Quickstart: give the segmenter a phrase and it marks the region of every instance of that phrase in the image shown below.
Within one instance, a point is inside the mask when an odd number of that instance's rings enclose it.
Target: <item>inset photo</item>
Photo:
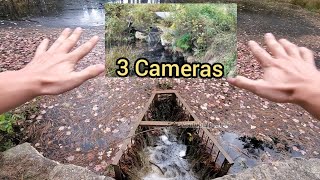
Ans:
[[[127,76],[150,77],[195,77],[215,78],[235,76],[236,71],[237,47],[236,43],[237,39],[236,35],[237,25],[237,4],[214,4],[216,3],[200,4],[111,4],[109,3],[105,5],[105,28],[106,68],[106,76],[111,77],[123,77]]]

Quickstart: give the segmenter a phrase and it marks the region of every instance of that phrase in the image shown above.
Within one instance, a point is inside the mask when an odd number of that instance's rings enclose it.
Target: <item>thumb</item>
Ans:
[[[242,76],[238,76],[234,78],[228,78],[227,80],[229,83],[242,89],[245,89],[250,91],[256,94],[262,86],[262,81],[264,80],[252,80]]]

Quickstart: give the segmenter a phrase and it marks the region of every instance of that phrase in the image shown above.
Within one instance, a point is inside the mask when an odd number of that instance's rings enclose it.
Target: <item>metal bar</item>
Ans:
[[[141,112],[137,118],[136,122],[132,128],[128,135],[128,137],[132,137],[134,135],[137,128],[142,120],[142,119],[149,108],[150,105],[155,96],[155,93],[153,93],[149,99],[146,105],[145,106],[144,110]],[[129,143],[131,138],[130,139],[126,138],[123,144],[115,156],[114,159],[111,164],[113,165],[117,165],[119,161],[120,160],[123,153],[124,149],[128,143]]]
[[[201,137],[201,140],[203,140],[204,132],[204,130]]]
[[[154,94],[173,94],[177,92],[174,90],[162,90],[160,91],[153,91]]]
[[[167,121],[141,121],[139,125],[142,126],[177,126],[181,127],[186,126],[196,126],[199,124],[191,121],[181,121],[177,122]]]
[[[115,175],[116,180],[123,180],[122,175],[122,173],[120,167],[117,165],[112,165],[114,169]]]
[[[210,153],[208,154],[211,154],[213,150],[213,148],[215,144],[213,143],[211,148],[210,149]]]
[[[209,138],[208,136],[205,144],[205,149],[207,147],[207,143],[208,143]]]
[[[214,162],[216,163],[217,160],[219,156],[220,152],[220,150],[218,150],[218,152]]]
[[[222,148],[218,142],[211,134],[207,129],[202,129],[206,134],[213,142],[221,152],[228,161],[230,164],[234,164],[234,162],[227,152]],[[193,112],[188,105],[181,96],[177,93],[176,92],[176,96],[180,99],[183,104],[184,108],[185,106],[186,108],[190,113],[193,117],[195,121],[201,123],[201,121],[199,119]]]
[[[218,176],[221,176],[219,177],[226,175],[224,174],[228,174],[227,173],[232,165],[233,164],[228,163],[228,160],[225,158],[221,166],[220,170],[218,174]]]

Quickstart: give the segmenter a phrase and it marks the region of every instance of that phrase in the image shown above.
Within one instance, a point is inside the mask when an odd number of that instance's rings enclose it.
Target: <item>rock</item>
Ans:
[[[187,60],[188,63],[192,63],[196,61],[196,57],[192,56],[188,56],[186,60]]]
[[[246,180],[257,179],[255,180],[261,179],[284,180],[290,179],[301,180],[307,180],[320,179],[320,159],[315,159],[315,158],[307,160],[303,158],[294,158],[284,161],[279,161],[268,163],[264,163],[257,166],[253,168],[246,169],[246,170],[238,174],[234,175],[227,175],[214,180]]]
[[[172,40],[168,38],[167,38],[165,34],[161,34],[160,39],[161,41],[161,45],[166,47],[170,47],[172,43]]]
[[[171,16],[172,13],[170,12],[155,12],[156,15],[162,19],[165,19]]]
[[[75,180],[81,179],[104,180],[112,180],[113,178],[98,175],[89,170],[85,168],[69,164],[70,165],[64,165],[52,160],[48,159],[44,157],[34,148],[28,143],[24,143],[8,150],[0,154],[0,179],[21,179],[44,180],[58,180],[62,179]]]
[[[143,33],[138,31],[136,31],[135,36],[136,39],[142,40],[146,40],[147,36]]]
[[[23,144],[19,145],[6,151],[1,154],[2,156],[0,162],[0,179],[21,179],[23,176],[23,179],[47,179],[50,172],[53,168],[59,164],[59,163],[48,159],[43,157],[39,152],[28,143]]]
[[[215,58],[213,58],[208,61],[209,64],[213,64],[217,62],[217,59]]]
[[[174,37],[173,38],[174,31],[172,29],[162,26],[157,26],[157,28],[159,28],[161,32],[160,37],[162,47],[163,46],[167,48],[171,47],[173,43]]]
[[[49,177],[50,180],[59,180],[63,179],[74,180],[81,180],[79,179],[88,180],[112,180],[113,178],[102,176],[100,176],[85,168],[73,165],[72,164],[66,165],[58,164],[60,165],[55,166],[53,170],[50,172]]]

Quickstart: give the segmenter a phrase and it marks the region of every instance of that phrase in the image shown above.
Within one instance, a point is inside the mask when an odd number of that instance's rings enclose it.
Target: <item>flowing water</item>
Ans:
[[[164,134],[160,136],[156,143],[154,147],[146,147],[145,151],[149,160],[151,168],[151,171],[145,175],[142,179],[147,180],[155,180],[155,179],[159,180],[163,179],[186,180],[195,180],[200,179],[196,175],[191,169],[191,166],[188,161],[185,157],[186,157],[187,146],[178,140],[176,136],[167,129],[164,129]]]

